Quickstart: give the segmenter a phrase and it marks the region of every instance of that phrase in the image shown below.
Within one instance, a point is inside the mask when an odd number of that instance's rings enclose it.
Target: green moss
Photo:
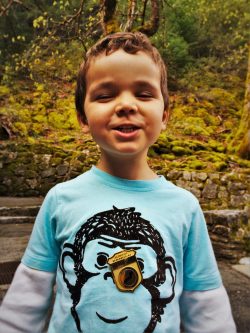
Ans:
[[[38,123],[32,123],[31,125],[30,132],[29,130],[30,134],[31,134],[35,137],[42,135],[43,135],[44,129],[44,124]]]
[[[30,122],[31,120],[31,113],[29,109],[27,108],[21,108],[18,112],[18,119],[19,117],[20,121],[25,122]]]
[[[14,125],[14,129],[15,133],[23,137],[23,136],[27,136],[28,132],[27,128],[25,124],[21,122],[16,122],[12,125]]]
[[[33,121],[44,124],[47,123],[47,117],[45,115],[37,114],[39,115],[35,115],[32,119]]]
[[[228,165],[226,162],[215,162],[214,165],[216,171],[223,171],[227,169]]]
[[[176,155],[178,156],[182,156],[187,154],[190,153],[189,149],[188,149],[184,147],[177,146],[173,146],[172,148],[172,152]]]
[[[201,161],[197,160],[192,160],[194,161],[188,161],[187,164],[188,168],[196,170],[201,170],[206,168],[206,164]]]
[[[198,108],[196,111],[196,115],[204,120],[205,124],[209,126],[219,126],[221,122],[221,118],[216,115],[214,116],[209,109],[210,112],[206,111],[208,110],[204,108]]]
[[[7,86],[1,85],[0,86],[0,98],[2,98],[6,97],[10,94],[10,90]]]
[[[208,143],[208,145],[212,150],[220,153],[225,152],[226,149],[224,145],[219,142],[215,140],[209,140]]]
[[[63,136],[60,140],[62,142],[66,143],[75,142],[75,141],[74,137],[73,137],[69,135],[65,135],[67,136]]]
[[[155,148],[156,148],[160,147],[158,145],[154,145],[150,147],[148,151],[148,156],[150,157],[154,157],[158,156],[158,155],[155,150]]]
[[[172,154],[162,154],[161,157],[162,159],[172,161],[176,159],[176,156]]]

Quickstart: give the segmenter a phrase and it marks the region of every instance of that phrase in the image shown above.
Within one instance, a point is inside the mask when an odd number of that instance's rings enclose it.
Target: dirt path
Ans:
[[[218,264],[222,277],[224,285],[229,295],[230,300],[232,308],[233,315],[236,323],[238,333],[250,333],[250,279],[244,275],[236,271],[229,265],[223,262],[218,262]]]

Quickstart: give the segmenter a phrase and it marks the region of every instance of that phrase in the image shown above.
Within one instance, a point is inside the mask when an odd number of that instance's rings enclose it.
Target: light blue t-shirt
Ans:
[[[180,331],[179,299],[183,290],[196,291],[215,289],[222,284],[207,231],[205,220],[197,199],[189,192],[174,185],[161,176],[155,180],[142,181],[126,180],[112,176],[92,166],[92,169],[72,180],[57,185],[49,191],[38,214],[31,238],[22,260],[23,264],[32,268],[57,273],[56,281],[57,287],[55,303],[48,331],[50,333],[66,332],[103,333],[167,333],[176,333]],[[133,292],[121,292],[115,285],[108,262],[109,258],[120,251],[135,249],[137,261],[142,273],[143,280]]]

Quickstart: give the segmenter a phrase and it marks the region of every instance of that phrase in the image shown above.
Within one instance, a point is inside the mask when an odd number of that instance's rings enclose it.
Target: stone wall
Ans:
[[[5,196],[43,196],[47,193],[49,189],[57,183],[68,180],[76,176],[89,169],[92,165],[96,163],[98,158],[98,152],[95,144],[90,141],[86,143],[87,149],[82,149],[71,151],[65,151],[59,148],[44,146],[46,145],[9,144],[5,143],[0,144],[0,195]],[[228,173],[211,173],[192,171],[168,171],[158,168],[157,172],[164,175],[167,179],[179,186],[191,191],[199,200],[203,209],[248,209],[248,205],[250,201],[250,174],[244,173],[240,173],[236,171]]]
[[[250,193],[249,189],[250,185],[249,179],[250,175],[246,173],[233,172],[227,173],[211,173],[192,171],[181,171],[177,170],[165,171],[158,165],[156,172],[165,175],[166,178],[176,184],[192,192],[198,199],[205,213],[208,228],[217,258],[221,258],[226,259],[232,262],[236,262],[241,257],[250,253],[250,244],[249,203]],[[88,141],[84,150],[81,146],[76,150],[69,150],[65,151],[59,148],[44,146],[46,145],[9,144],[5,143],[0,145],[0,196],[20,196],[24,197],[33,196],[43,196],[47,193],[49,189],[57,183],[65,181],[77,176],[88,169],[97,162],[99,154],[95,145],[92,141]]]

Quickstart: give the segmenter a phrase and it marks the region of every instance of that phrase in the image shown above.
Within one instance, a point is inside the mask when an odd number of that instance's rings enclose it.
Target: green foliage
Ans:
[[[6,97],[10,94],[10,90],[9,87],[2,85],[0,85],[0,99]]]
[[[14,126],[15,133],[22,137],[25,136],[27,136],[28,133],[27,128],[25,124],[21,122],[16,122],[15,121]]]
[[[248,5],[245,0],[217,0],[210,2],[206,0],[170,0],[162,3],[160,26],[156,34],[150,38],[159,49],[168,67],[168,71],[171,94],[171,118],[167,129],[150,149],[149,157],[172,168],[222,171],[233,166],[248,168],[248,162],[234,156],[240,144],[237,139],[230,151],[228,147],[238,128],[243,104],[246,67],[246,44],[250,37],[250,17]],[[86,51],[102,34],[100,26],[100,1],[86,0],[81,15],[77,16],[80,1],[75,0],[35,1],[27,0],[24,7],[17,3],[1,18],[0,31],[2,38],[0,42],[0,114],[7,118],[16,137],[31,142],[42,140],[56,144],[70,145],[74,148],[75,144],[85,142],[92,150],[96,149],[88,139],[79,132],[79,126],[75,114],[73,96],[76,72]],[[121,1],[117,3],[116,17],[120,23],[119,29],[123,30],[125,26],[128,2]],[[142,22],[143,2],[138,0],[133,28],[136,29]],[[151,11],[147,7],[144,18],[145,22],[150,19]],[[228,156],[227,150],[233,155]],[[110,28],[118,30],[117,26]]]

